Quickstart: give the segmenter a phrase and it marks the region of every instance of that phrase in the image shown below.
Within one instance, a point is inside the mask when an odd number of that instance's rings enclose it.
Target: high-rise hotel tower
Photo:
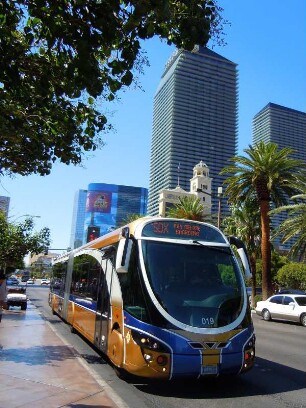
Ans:
[[[163,189],[173,189],[178,185],[185,190],[189,191],[190,179],[190,171],[196,162],[204,161],[210,169],[210,175],[212,179],[212,212],[217,212],[217,192],[225,177],[219,175],[220,170],[228,164],[227,160],[237,154],[238,104],[237,77],[237,68],[236,64],[205,47],[196,47],[192,52],[177,50],[167,63],[154,99],[153,124],[151,148],[150,177],[148,203],[148,215],[157,215],[159,206],[159,192]]]
[[[268,103],[265,107],[254,116],[253,121],[253,142],[256,143],[260,141],[276,143],[280,149],[287,147],[292,147],[295,151],[292,155],[295,159],[299,159],[306,162],[306,113],[272,103]]]
[[[306,162],[306,113],[272,103],[268,103],[265,107],[256,114],[253,119],[253,144],[262,141],[267,143],[271,142],[277,144],[280,149],[287,147],[291,147],[295,150],[292,157]],[[278,236],[273,242],[275,248],[282,250],[289,250],[296,239],[292,239],[285,244],[282,244],[280,239]],[[284,212],[272,217],[272,226],[275,230],[280,223],[287,219],[288,214]]]

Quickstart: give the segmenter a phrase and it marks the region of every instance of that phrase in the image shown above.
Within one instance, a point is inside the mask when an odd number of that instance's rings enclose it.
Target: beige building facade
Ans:
[[[185,197],[190,196],[194,196],[199,198],[204,207],[203,215],[211,215],[211,208],[212,204],[211,200],[212,194],[212,179],[209,174],[209,169],[207,165],[201,160],[193,169],[193,176],[190,180],[190,191],[188,192],[181,188],[179,184],[179,175],[178,178],[178,186],[174,189],[162,189],[159,193],[159,215],[164,217],[169,209],[179,203],[179,199]]]

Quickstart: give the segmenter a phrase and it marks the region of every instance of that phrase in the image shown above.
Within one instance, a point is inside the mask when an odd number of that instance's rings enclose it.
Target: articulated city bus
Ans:
[[[248,257],[241,241],[236,238],[227,239],[222,232],[213,225],[194,221],[152,217],[144,217],[97,239],[56,259],[54,263],[49,300],[52,311],[60,316],[71,325],[71,329],[80,333],[97,348],[107,355],[111,362],[121,371],[144,377],[159,379],[198,378],[205,376],[233,375],[245,372],[253,366],[255,355],[255,339],[249,303],[244,280],[244,273],[249,273]],[[238,249],[235,253],[231,245],[235,245]]]

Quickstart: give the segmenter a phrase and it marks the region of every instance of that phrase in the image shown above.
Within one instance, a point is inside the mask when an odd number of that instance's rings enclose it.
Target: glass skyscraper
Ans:
[[[0,211],[2,211],[6,217],[8,216],[10,200],[10,197],[4,196],[0,196]]]
[[[84,229],[85,214],[87,194],[87,190],[78,190],[75,195],[73,212],[72,221],[71,235],[70,240],[70,248],[76,248],[83,245]]]
[[[263,109],[254,116],[253,121],[253,140],[254,144],[260,141],[276,143],[280,149],[287,147],[295,148],[295,151],[292,156],[293,158],[306,161],[306,113],[272,103],[268,103]]]
[[[210,169],[210,175],[213,179],[212,186],[212,211],[217,212],[217,188],[223,184],[225,177],[219,175],[220,170],[228,164],[227,160],[237,154],[238,111],[237,68],[236,64],[205,47],[197,47],[191,52],[180,50],[176,51],[167,63],[154,98],[153,119],[148,206],[148,215],[158,215],[158,209],[159,191],[163,189],[172,189],[178,185],[188,192],[194,164],[202,160]]]
[[[128,217],[133,214],[142,215],[146,215],[148,191],[146,188],[102,183],[90,183],[87,190],[80,190],[76,195],[74,207],[72,225],[71,244],[72,248],[78,247],[116,228],[127,220]]]
[[[267,143],[271,142],[277,144],[280,149],[287,147],[292,147],[295,151],[292,155],[293,158],[306,161],[306,113],[272,103],[268,103],[265,107],[254,116],[253,121],[253,145],[261,140]],[[272,218],[272,228],[277,228],[279,224],[287,218],[287,213],[282,213],[273,217]],[[289,250],[295,240],[293,239],[285,244],[281,244],[280,237],[274,240],[274,245],[280,249],[285,250]]]

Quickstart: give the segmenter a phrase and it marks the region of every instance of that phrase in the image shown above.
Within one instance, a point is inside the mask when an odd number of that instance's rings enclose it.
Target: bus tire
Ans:
[[[305,313],[303,314],[302,314],[300,318],[301,323],[305,328],[306,326],[306,313]]]
[[[262,316],[265,321],[270,321],[271,319],[271,315],[269,311],[270,310],[264,309],[262,312]]]

